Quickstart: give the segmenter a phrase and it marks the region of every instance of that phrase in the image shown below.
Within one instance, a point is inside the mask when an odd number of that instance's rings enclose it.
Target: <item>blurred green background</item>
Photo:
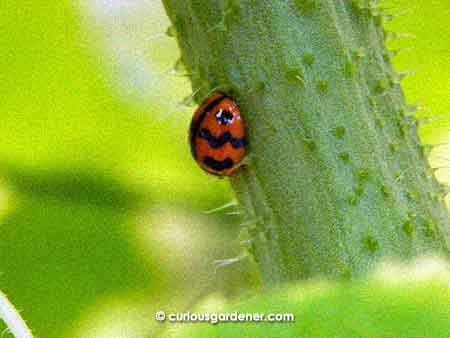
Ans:
[[[158,309],[186,310],[206,297],[237,299],[256,292],[261,287],[255,264],[248,260],[216,270],[213,261],[240,255],[239,239],[242,221],[233,207],[213,214],[204,212],[232,201],[233,196],[227,182],[204,174],[191,159],[186,132],[195,104],[190,98],[192,91],[183,70],[176,66],[178,55],[176,42],[165,34],[170,25],[158,0],[136,0],[44,1],[22,2],[3,0],[0,6],[0,288],[19,309],[37,337],[154,337],[160,328],[152,317]],[[425,143],[450,143],[450,101],[449,97],[450,63],[450,4],[448,0],[428,1],[384,1],[391,13],[404,13],[386,25],[390,30],[414,34],[388,43],[391,49],[403,49],[393,61],[397,71],[412,70],[416,74],[405,79],[403,84],[409,102],[423,107],[417,115],[425,121],[432,117],[434,121],[421,127],[421,137]],[[442,181],[449,180],[450,148],[445,145],[433,150],[433,165],[444,168],[436,173]]]

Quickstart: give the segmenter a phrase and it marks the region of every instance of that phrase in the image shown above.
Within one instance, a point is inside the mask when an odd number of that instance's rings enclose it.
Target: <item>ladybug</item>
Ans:
[[[247,151],[246,131],[245,124],[241,116],[239,108],[233,99],[223,93],[218,92],[213,94],[205,100],[195,112],[190,126],[189,137],[192,155],[202,169],[211,174],[219,176],[231,176],[235,175],[239,166]]]

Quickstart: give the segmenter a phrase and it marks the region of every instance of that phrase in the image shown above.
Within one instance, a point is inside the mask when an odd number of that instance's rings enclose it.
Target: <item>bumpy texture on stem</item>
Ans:
[[[248,217],[255,220],[254,226],[248,228],[253,240],[249,249],[259,263],[265,280],[270,284],[318,276],[326,276],[350,278],[365,272],[382,257],[410,258],[433,250],[446,255],[450,253],[450,221],[441,190],[427,162],[424,149],[418,141],[416,119],[411,116],[399,83],[401,76],[393,71],[384,42],[390,35],[382,27],[382,11],[374,2],[335,0],[289,0],[283,1],[261,0],[163,0],[173,26],[170,32],[176,35],[184,63],[200,100],[212,89],[217,87],[229,94],[238,102],[248,126],[250,153],[247,166],[231,182]]]

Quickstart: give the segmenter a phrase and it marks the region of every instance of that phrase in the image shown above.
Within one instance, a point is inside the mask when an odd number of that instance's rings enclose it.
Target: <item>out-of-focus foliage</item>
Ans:
[[[186,140],[186,131],[193,108],[179,103],[191,90],[181,68],[174,71],[177,55],[175,40],[164,35],[169,25],[159,1],[130,0],[46,1],[21,2],[4,0],[0,5],[0,287],[18,308],[38,337],[154,337],[163,328],[152,319],[156,310],[169,307],[173,310],[189,310],[201,299],[213,294],[216,299],[227,299],[250,294],[260,285],[251,259],[215,270],[213,260],[239,256],[239,216],[225,214],[228,210],[217,214],[206,214],[202,212],[227,202],[232,198],[227,182],[203,174],[191,159]],[[412,8],[411,12],[394,20],[390,25],[394,30],[416,33],[416,39],[398,42],[412,51],[395,57],[396,69],[412,69],[418,74],[403,82],[410,102],[420,99],[430,112],[443,115],[450,111],[448,96],[449,53],[448,42],[450,7],[446,1],[402,1],[400,8]],[[424,128],[424,139],[436,142],[444,138],[449,125],[438,121]]]
[[[450,142],[450,103],[449,94],[450,72],[450,44],[448,38],[450,34],[450,5],[448,1],[437,0],[427,1],[409,1],[405,0],[391,1],[383,1],[383,6],[393,8],[385,12],[391,14],[392,20],[386,23],[387,30],[395,33],[393,37],[398,37],[388,41],[388,47],[398,54],[393,58],[393,63],[396,69],[401,72],[412,72],[401,82],[409,103],[419,106],[418,116],[427,118],[431,117],[433,122],[421,126],[421,138],[427,143],[438,143],[445,139]]]

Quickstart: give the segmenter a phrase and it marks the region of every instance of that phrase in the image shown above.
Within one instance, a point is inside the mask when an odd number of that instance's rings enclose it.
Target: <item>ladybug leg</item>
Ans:
[[[237,169],[243,166],[250,166],[252,164],[252,160],[254,156],[254,155],[250,153],[251,154],[247,154],[240,163],[239,163],[233,168]]]
[[[251,164],[251,159],[250,159],[247,157],[245,157],[241,162],[232,167],[231,171],[229,176],[235,176],[243,169]]]

